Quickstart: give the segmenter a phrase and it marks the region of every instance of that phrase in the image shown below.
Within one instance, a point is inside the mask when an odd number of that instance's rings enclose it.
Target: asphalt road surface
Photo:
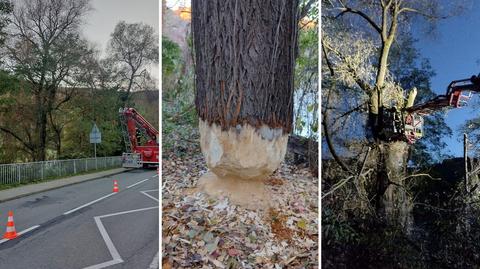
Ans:
[[[129,268],[151,269],[158,268],[159,250],[159,225],[158,220],[159,198],[159,181],[155,170],[137,169],[115,175],[40,193],[0,203],[0,237],[4,235],[9,210],[13,210],[16,231],[22,235],[12,240],[0,240],[0,268],[20,269],[29,268],[43,269],[108,268]],[[120,192],[113,194],[113,179],[118,180]]]

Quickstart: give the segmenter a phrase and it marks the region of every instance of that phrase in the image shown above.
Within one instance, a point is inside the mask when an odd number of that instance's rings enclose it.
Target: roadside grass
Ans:
[[[93,170],[78,173],[59,176],[48,177],[43,179],[33,180],[25,182],[16,183],[2,184],[0,182],[0,190],[5,190],[18,187],[34,184],[46,182],[64,178],[68,177],[84,175],[91,174],[104,171],[115,169],[120,167],[112,167],[108,168],[104,168]]]

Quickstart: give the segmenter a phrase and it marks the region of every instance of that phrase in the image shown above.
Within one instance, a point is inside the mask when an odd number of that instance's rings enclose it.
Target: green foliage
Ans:
[[[7,107],[14,104],[15,100],[12,95],[20,89],[20,80],[16,77],[10,74],[5,71],[0,70],[0,109]]]
[[[176,151],[179,156],[185,153],[182,149],[182,143],[178,141],[182,139],[192,140],[197,138],[198,130],[197,131],[198,119],[195,108],[194,101],[193,76],[193,70],[190,70],[181,81],[177,91],[163,92],[162,103],[162,144],[163,142],[162,150],[166,152],[172,151]]]
[[[318,134],[318,61],[318,29],[316,25],[314,27],[307,25],[299,30],[298,45],[298,50],[299,52],[296,61],[295,73],[294,114],[294,133],[299,135],[311,137],[317,140]]]
[[[167,76],[171,76],[174,72],[179,70],[180,66],[182,63],[182,58],[180,46],[166,37],[162,35],[162,75],[163,77]]]
[[[93,97],[88,91],[84,94],[76,97],[74,102],[70,103],[63,111],[57,113],[66,113],[63,143],[62,155],[58,157],[66,159],[71,158],[93,157],[93,145],[89,141],[89,134],[93,126],[93,122],[95,121],[102,134],[102,143],[97,145],[97,156],[108,156],[119,155],[123,152],[125,147],[123,142],[118,115],[118,108],[122,107],[118,96],[118,92],[114,90],[102,90],[96,91]]]
[[[198,118],[196,114],[194,102],[194,69],[187,59],[184,59],[184,55],[190,55],[193,49],[192,37],[190,34],[187,38],[187,42],[189,53],[182,53],[180,46],[166,37],[162,37],[162,80],[163,84],[162,107],[162,151],[164,155],[172,152],[178,156],[182,156],[188,153],[188,142],[195,141],[198,137]]]
[[[359,240],[359,234],[351,227],[349,223],[341,219],[335,212],[328,208],[322,208],[322,234],[326,239],[327,246],[334,242],[338,244],[348,244],[357,243]]]

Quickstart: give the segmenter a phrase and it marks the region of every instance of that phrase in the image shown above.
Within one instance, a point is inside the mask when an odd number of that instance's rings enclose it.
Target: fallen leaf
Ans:
[[[203,237],[203,241],[205,241],[207,243],[211,242],[214,238],[213,234],[210,232],[206,232],[208,233],[205,233]]]
[[[211,258],[209,258],[209,262],[210,261],[216,266],[220,268],[225,268],[225,267],[222,262],[219,261],[215,259]]]
[[[304,219],[302,219],[298,221],[297,224],[298,227],[303,230],[306,230],[307,226],[306,220]]]
[[[165,269],[172,269],[172,266],[168,259],[166,259],[164,258],[162,262],[162,268]]]
[[[193,230],[189,230],[188,234],[187,234],[191,240],[193,238],[199,233],[197,231],[192,229]]]
[[[210,254],[214,252],[217,248],[217,245],[213,243],[210,243],[206,245],[205,248],[206,249],[208,254]]]
[[[293,233],[289,228],[285,226],[285,224],[287,220],[287,216],[284,215],[280,213],[273,209],[270,209],[269,213],[271,219],[271,223],[270,223],[272,231],[276,236],[278,238],[281,240],[291,240]]]
[[[242,253],[240,251],[234,248],[230,248],[228,251],[228,255],[231,256],[238,256]]]
[[[277,178],[268,178],[265,182],[265,184],[273,186],[279,186],[284,184],[284,183],[281,179]]]

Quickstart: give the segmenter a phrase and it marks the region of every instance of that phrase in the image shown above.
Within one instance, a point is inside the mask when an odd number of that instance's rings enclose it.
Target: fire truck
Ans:
[[[122,154],[123,167],[128,168],[141,168],[139,167],[147,168],[150,166],[158,166],[159,162],[159,132],[141,115],[133,108],[119,108],[119,114],[123,136],[126,147],[126,152]]]

